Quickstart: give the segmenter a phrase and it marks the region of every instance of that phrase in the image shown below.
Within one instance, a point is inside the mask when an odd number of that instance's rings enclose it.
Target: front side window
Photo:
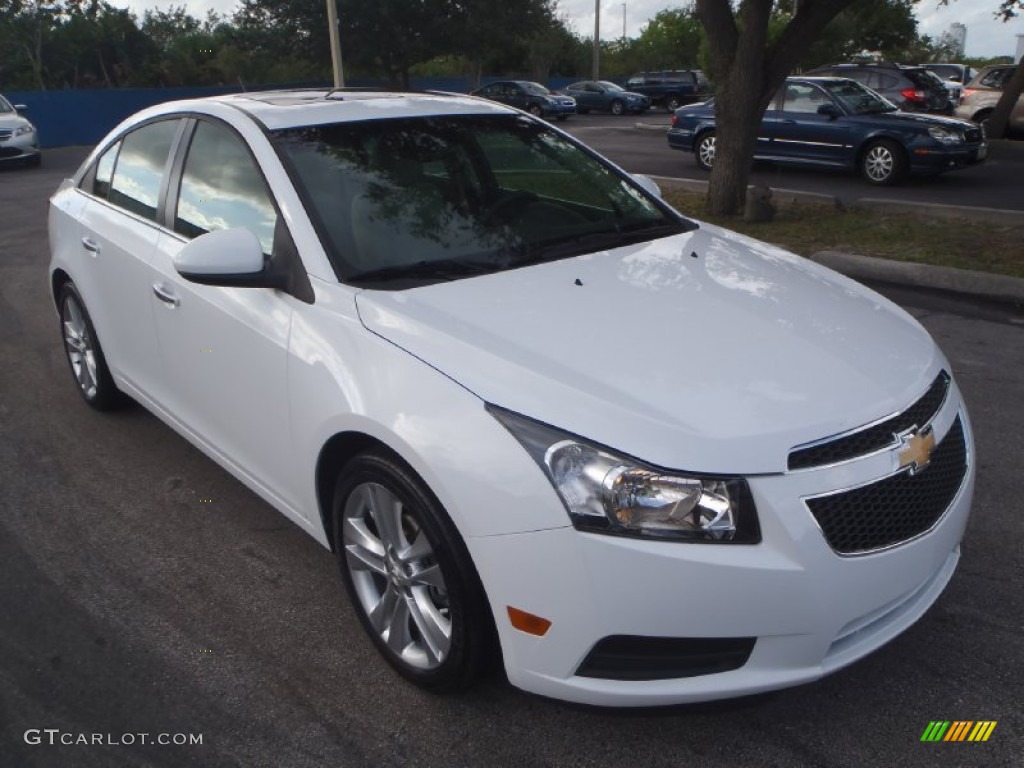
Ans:
[[[789,84],[785,90],[783,110],[787,112],[802,113],[816,113],[821,104],[831,103],[825,94],[817,87],[805,84]]]
[[[389,281],[394,278],[450,279],[476,273],[501,270],[662,237],[691,227],[621,174],[546,125],[524,117],[480,115],[367,121],[276,131],[273,139],[291,162],[297,185],[303,188],[340,278],[348,282]]]
[[[159,195],[170,149],[179,125],[179,119],[160,121],[146,125],[127,134],[122,141],[110,187],[109,201],[136,214],[155,221]]]
[[[882,113],[895,111],[897,107],[875,92],[857,83],[846,80],[834,83],[825,83],[825,90],[851,114],[863,114]]]
[[[215,230],[239,227],[250,230],[259,238],[265,254],[271,254],[277,217],[270,194],[254,160],[239,137],[225,126],[200,120],[192,138],[184,166],[174,222],[175,231],[191,238]]]

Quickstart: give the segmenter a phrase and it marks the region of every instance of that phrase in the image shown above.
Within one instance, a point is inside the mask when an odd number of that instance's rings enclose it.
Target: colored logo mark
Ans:
[[[923,742],[935,742],[939,741],[960,742],[964,741],[975,742],[988,741],[998,721],[931,721],[926,728],[920,739]]]

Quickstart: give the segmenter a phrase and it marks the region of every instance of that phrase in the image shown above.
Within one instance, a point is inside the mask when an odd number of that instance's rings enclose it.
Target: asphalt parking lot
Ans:
[[[733,702],[653,711],[605,711],[574,707],[523,694],[494,678],[463,697],[434,697],[405,685],[378,657],[347,604],[333,557],[150,414],[136,407],[111,415],[96,414],[82,403],[70,379],[47,286],[46,198],[84,155],[81,149],[49,151],[42,169],[0,170],[0,565],[0,766],[37,766],[585,766],[1019,766],[1024,745],[1024,523],[1024,402],[1024,311],[905,290],[889,293],[931,331],[949,357],[969,407],[977,441],[978,484],[960,566],[945,594],[921,621],[882,650],[827,679],[795,689]],[[921,743],[921,734],[933,720],[994,720],[998,723],[987,743]],[[65,734],[102,734],[115,743],[49,745],[45,729]],[[141,743],[138,734],[201,734],[202,743],[182,746]],[[38,745],[25,732],[40,731]]]

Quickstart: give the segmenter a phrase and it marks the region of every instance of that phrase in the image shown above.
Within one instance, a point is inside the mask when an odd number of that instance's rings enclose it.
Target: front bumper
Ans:
[[[742,696],[813,681],[863,657],[910,627],[937,599],[955,571],[973,494],[973,441],[958,395],[934,421],[936,434],[945,435],[959,414],[963,423],[968,458],[966,475],[951,505],[927,533],[890,549],[860,556],[840,556],[830,548],[803,500],[892,474],[891,453],[885,452],[832,467],[750,478],[764,539],[757,545],[681,544],[582,533],[570,528],[470,539],[469,545],[493,607],[509,679],[516,686],[538,694],[589,704],[619,706],[655,706]],[[579,675],[580,666],[601,639],[621,635],[660,638],[757,638],[746,664],[730,671],[667,679],[628,680]],[[508,605],[551,620],[551,629],[541,638],[511,628],[506,612]]]
[[[41,155],[38,142],[38,132],[34,130],[25,134],[0,138],[0,163],[9,162],[29,161]]]
[[[543,114],[546,116],[551,116],[555,117],[565,115],[574,115],[577,111],[575,102],[571,103],[561,103],[551,104],[545,107]]]
[[[968,167],[983,162],[987,159],[989,148],[987,142],[968,146],[956,146],[952,147],[936,146],[920,146],[911,148],[909,155],[910,159],[910,169],[912,173],[931,174]]]

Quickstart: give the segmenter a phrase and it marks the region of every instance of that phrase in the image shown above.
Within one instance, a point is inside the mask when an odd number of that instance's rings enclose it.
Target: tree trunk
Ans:
[[[1024,89],[1024,61],[1018,65],[1015,73],[1011,79],[1007,82],[1002,95],[986,125],[986,131],[989,138],[1005,138],[1011,113],[1016,105]]]
[[[743,211],[751,164],[756,142],[757,128],[764,110],[760,105],[760,81],[733,76],[719,83],[715,106],[716,144],[715,160],[711,173],[706,208],[708,213],[714,215],[732,215]]]

